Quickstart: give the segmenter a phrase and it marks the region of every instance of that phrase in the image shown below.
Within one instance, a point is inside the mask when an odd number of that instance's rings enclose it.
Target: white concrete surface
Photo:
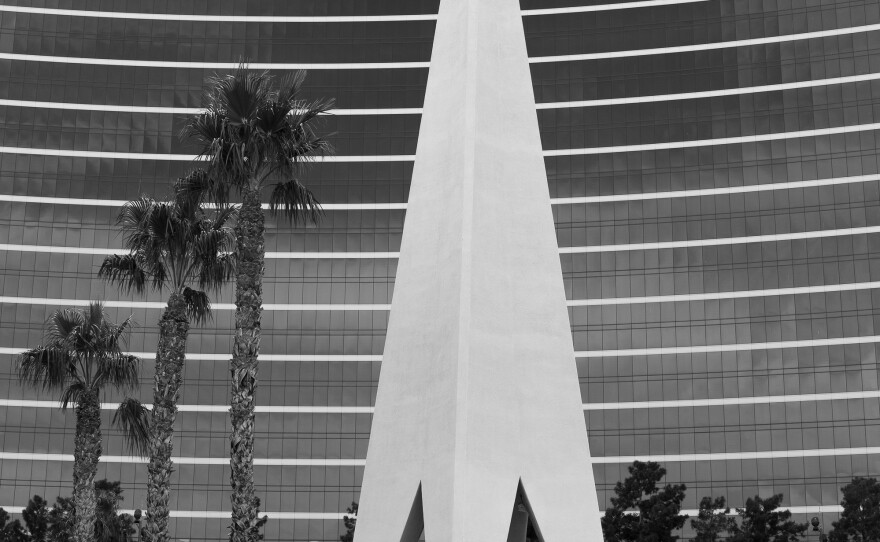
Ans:
[[[553,222],[518,0],[441,0],[423,116],[361,498],[355,542],[410,542],[408,522],[419,487],[427,542],[505,542],[509,529],[518,485],[521,481],[546,542],[566,542],[602,537]]]

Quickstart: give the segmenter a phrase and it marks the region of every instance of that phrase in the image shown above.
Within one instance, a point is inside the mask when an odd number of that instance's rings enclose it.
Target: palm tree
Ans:
[[[93,542],[96,513],[96,497],[94,481],[102,449],[100,392],[108,386],[123,392],[137,390],[140,359],[123,351],[124,342],[131,326],[131,316],[118,325],[109,320],[101,302],[92,302],[88,307],[80,309],[61,309],[54,312],[47,321],[43,344],[20,354],[17,367],[20,380],[26,384],[46,390],[60,391],[61,406],[64,410],[71,404],[75,404],[76,420],[73,483],[73,491],[75,512],[74,537],[75,542]],[[113,419],[114,424],[123,430],[128,445],[136,452],[144,452],[148,430],[147,410],[136,400],[127,397],[120,405]]]
[[[264,217],[261,204],[264,189],[272,188],[269,202],[271,212],[283,211],[288,219],[297,224],[317,221],[321,213],[320,206],[313,194],[296,178],[303,165],[315,157],[330,151],[329,143],[315,132],[318,116],[329,111],[334,102],[327,100],[308,102],[300,98],[305,71],[278,78],[266,72],[252,72],[242,65],[230,75],[216,76],[210,80],[204,111],[191,117],[183,133],[198,144],[201,158],[207,162],[207,174],[179,184],[178,193],[225,203],[234,191],[241,199],[240,213],[235,227],[236,247],[235,333],[231,366],[231,412],[232,432],[230,438],[232,521],[229,538],[233,542],[257,541],[256,519],[260,511],[253,480],[254,415],[257,381],[265,249],[264,242]]]
[[[183,377],[183,367],[190,322],[202,323],[210,314],[209,298],[204,290],[216,290],[233,275],[233,256],[227,254],[234,246],[234,237],[228,224],[235,215],[235,209],[227,206],[209,214],[200,205],[185,201],[162,202],[143,197],[124,205],[118,218],[129,254],[106,257],[98,275],[126,290],[142,293],[148,288],[168,293],[168,301],[159,322],[159,338],[155,364],[154,393],[150,424],[147,504],[144,538],[153,542],[168,542],[170,478],[172,472],[173,430]],[[189,177],[203,175],[202,171],[194,171]]]

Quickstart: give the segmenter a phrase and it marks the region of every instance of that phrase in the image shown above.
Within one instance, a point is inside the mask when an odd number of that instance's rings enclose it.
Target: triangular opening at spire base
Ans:
[[[507,542],[544,542],[543,537],[523,486],[522,480],[520,479],[514,503],[510,527],[508,535]]]
[[[414,499],[412,507],[400,538],[400,542],[418,542],[423,539],[422,535],[424,530],[424,518],[421,482]]]

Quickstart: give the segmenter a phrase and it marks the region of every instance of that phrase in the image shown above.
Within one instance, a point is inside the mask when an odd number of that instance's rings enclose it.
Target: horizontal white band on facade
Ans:
[[[395,259],[399,257],[399,252],[274,252],[270,251],[265,253],[265,259]],[[104,255],[111,255],[128,253],[124,249],[108,248],[76,247],[40,245],[0,244],[0,251],[8,251],[61,254]]]
[[[331,459],[255,458],[253,463],[258,466],[310,466],[343,467],[347,466],[360,467],[365,465],[365,459]],[[11,452],[0,452],[0,459],[14,460],[63,462],[73,462],[74,458],[73,454]],[[179,465],[229,465],[229,458],[195,457],[172,457],[172,461]],[[120,456],[102,455],[100,459],[101,463],[146,464],[150,461],[145,457],[130,456]]]
[[[655,150],[676,149],[735,144],[754,143],[790,139],[834,135],[866,131],[880,130],[880,123],[872,123],[848,126],[809,130],[701,140],[692,140],[645,144],[573,149],[556,149],[542,151],[545,157],[605,154],[621,152],[638,152]],[[3,146],[0,150],[1,154],[14,154],[48,156],[137,160],[193,161],[197,159],[195,155],[94,151],[87,151]],[[332,155],[319,158],[318,162],[356,163],[367,162],[412,162],[417,158],[413,155],[338,156]]]
[[[567,300],[567,306],[572,307],[620,305],[736,299],[762,297],[870,290],[880,288],[880,281],[772,289],[715,292],[709,293],[617,298]],[[356,304],[276,304],[268,303],[263,305],[264,311],[390,311],[391,304]],[[52,306],[58,305],[87,307],[93,300],[83,299],[0,296],[0,303],[29,305]],[[107,300],[104,305],[111,308],[152,309],[163,309],[168,305],[164,302]],[[211,309],[227,311],[236,309],[233,303],[212,303]]]
[[[132,67],[146,67],[188,69],[232,70],[238,68],[240,64],[236,62],[203,62],[146,60],[53,56],[12,53],[0,53],[0,60],[90,65]],[[430,62],[380,62],[348,63],[266,63],[252,62],[248,64],[250,69],[259,70],[364,70],[387,69],[428,69]]]
[[[880,174],[866,175],[810,180],[723,187],[702,189],[694,189],[658,192],[652,192],[599,196],[582,196],[550,199],[553,205],[566,205],[607,203],[710,196],[740,194],[768,191],[800,189],[880,181]]]
[[[46,15],[116,19],[121,20],[143,20],[242,23],[324,23],[383,22],[437,21],[437,15],[433,14],[334,16],[294,16],[260,15],[253,16],[237,15],[142,13],[63,9],[0,5],[0,12],[7,12]],[[642,8],[704,2],[709,0],[643,0],[633,2],[559,8],[523,10],[522,16],[532,16]]]
[[[837,448],[748,452],[727,452],[684,454],[592,457],[589,461],[593,464],[627,464],[636,461],[653,461],[663,463],[678,462],[748,460],[796,458],[808,458],[880,454],[880,447],[853,447],[849,448]],[[255,466],[312,466],[335,467],[363,467],[367,462],[363,459],[332,459],[254,458]],[[71,454],[18,452],[0,452],[0,459],[28,461],[73,462],[75,457]],[[173,457],[172,462],[181,465],[227,465],[230,458],[197,457]],[[126,464],[148,464],[148,458],[132,456],[117,456],[103,455],[99,461],[103,463]]]
[[[375,411],[373,407],[355,406],[316,406],[312,405],[306,406],[282,406],[278,405],[272,406],[255,406],[257,413],[268,414],[358,414],[371,414]],[[0,407],[15,408],[48,408],[53,409],[60,408],[60,401],[13,399],[0,399]],[[230,409],[229,405],[178,405],[177,410],[181,412],[227,413]],[[118,408],[119,403],[102,403],[100,409],[114,411]],[[151,409],[153,405],[145,404],[146,409]]]
[[[559,254],[574,254],[686,248],[799,240],[880,233],[880,226],[864,227],[777,234],[708,239],[611,245],[572,246],[559,248]],[[399,259],[399,252],[266,252],[265,259]],[[109,249],[85,247],[73,247],[42,245],[30,245],[0,244],[0,251],[96,255],[109,255],[125,253],[124,249]]]
[[[120,207],[127,203],[127,200],[115,200],[79,198],[8,195],[0,194],[0,202],[27,203],[80,206],[113,207]],[[329,203],[320,205],[324,211],[370,211],[393,210],[406,210],[406,203]],[[264,210],[270,210],[270,204],[262,204]]]
[[[825,401],[848,400],[875,399],[880,398],[880,389],[871,391],[845,392],[835,392],[808,394],[742,397],[734,397],[707,399],[660,400],[650,401],[618,402],[596,403],[584,403],[582,408],[586,411],[669,408],[685,408],[723,406],[754,405],[800,402],[820,402]]]
[[[0,5],[0,12],[7,12],[44,15],[103,18],[122,20],[142,20],[198,22],[259,23],[325,23],[433,21],[437,19],[437,14],[387,15],[334,16],[263,16],[188,14],[140,13],[63,9]]]
[[[795,450],[765,451],[759,452],[730,452],[658,455],[599,457],[592,457],[592,464],[625,464],[637,461],[651,461],[663,463],[674,462],[745,460],[796,458],[806,458],[859,455],[869,455],[880,454],[880,447],[856,447],[852,448],[838,448]]]
[[[567,300],[567,305],[571,307],[594,306],[603,306],[658,303],[685,302],[736,299],[763,297],[857,291],[868,290],[880,288],[880,281],[867,282],[770,289],[727,291],[705,293],[664,295],[656,296],[608,298]]]
[[[880,233],[880,226],[848,228],[802,232],[721,238],[660,242],[637,243],[614,245],[600,245],[561,247],[559,250],[561,254],[575,254],[668,249],[719,246],[739,244],[774,242],[825,238],[830,237],[861,235]]]
[[[260,516],[267,516],[272,520],[341,520],[346,516],[355,516],[354,514],[340,513],[298,512],[270,512],[261,510]],[[170,518],[202,519],[231,519],[231,512],[222,511],[174,510],[169,510]],[[10,514],[20,513],[19,510],[24,510],[27,506],[5,505],[0,506]],[[134,509],[119,509],[119,514],[134,514]]]
[[[794,514],[832,513],[841,513],[844,508],[840,505],[814,505],[810,506],[797,506],[779,507],[779,510],[786,510]],[[694,517],[698,515],[698,510],[692,510],[690,515]]]
[[[730,291],[694,294],[683,294],[656,296],[567,300],[567,307],[599,306],[723,300],[792,295],[860,291],[880,288],[880,281],[873,282],[838,284],[817,286],[754,290]],[[309,312],[332,311],[390,311],[391,304],[341,304],[276,304],[268,303],[263,305],[264,311],[298,311]],[[0,296],[0,303],[28,305],[51,306],[59,305],[84,307],[90,304],[92,300],[83,299]],[[163,309],[168,305],[162,302],[105,300],[104,305],[110,308],[153,309]],[[211,309],[227,311],[236,309],[233,303],[212,303]]]
[[[353,514],[343,513],[290,512],[273,512],[261,511],[260,516],[267,516],[272,520],[341,520],[346,516],[354,516]],[[169,514],[171,518],[204,519],[231,519],[231,512],[217,511],[192,511],[170,510]],[[126,511],[130,514],[134,511]]]
[[[346,354],[259,354],[259,361],[298,362],[378,362],[382,360],[382,355]],[[228,362],[231,358],[231,353],[186,353],[186,359],[196,361],[209,361]],[[18,355],[29,348],[0,347],[0,355]],[[136,356],[145,360],[151,360],[155,358],[155,352],[128,352],[128,354]]]
[[[843,511],[842,505],[813,505],[811,506],[781,506],[775,509],[781,511],[788,511],[794,514],[839,513]],[[699,510],[693,509],[685,509],[680,511],[680,514],[688,515],[689,517],[694,518],[699,515]],[[733,516],[738,515],[733,507],[730,513],[726,515]]]
[[[86,151],[62,149],[52,149],[3,146],[0,150],[0,154],[12,154],[65,157],[84,158],[94,158],[136,160],[183,161],[198,161],[198,156],[181,154],[163,153],[138,153],[132,152]],[[408,155],[389,155],[349,156],[329,155],[315,158],[315,163],[328,162],[342,163],[379,162],[413,162],[416,156]]]
[[[588,100],[561,102],[548,102],[536,104],[537,109],[541,110],[594,107],[648,103],[709,98],[789,90],[871,81],[880,79],[880,73],[869,73],[860,75],[766,85],[747,87],[742,87],[705,91],[682,93]]]
[[[265,257],[268,259],[395,259],[399,258],[399,252],[267,252]]]
[[[522,16],[536,16],[565,14],[606,11],[626,9],[632,9],[658,7],[704,2],[709,0],[639,0],[641,1],[623,2],[597,5],[577,6],[552,8],[522,10]]]
[[[748,87],[741,87],[708,91],[589,100],[558,102],[548,102],[535,104],[538,110],[545,110],[638,104],[729,96],[809,88],[871,81],[880,79],[880,72],[859,75]],[[185,115],[196,114],[204,110],[199,108],[97,104],[0,99],[0,106],[85,111],[121,112],[155,114],[178,114]],[[333,109],[328,115],[345,116],[396,115],[421,115],[424,108],[378,108],[374,109]]]
[[[610,51],[606,52],[564,55],[530,57],[529,63],[547,63],[611,59],[653,55],[669,54],[716,50],[720,49],[762,45],[812,39],[832,37],[880,30],[880,23],[860,26],[777,36],[687,45],[633,50]]]
[[[814,505],[812,506],[780,506],[774,510],[781,511],[788,511],[794,514],[838,513],[843,512],[843,507],[839,505]],[[699,510],[695,509],[683,509],[678,513],[694,518],[699,515]],[[731,510],[728,516],[736,516],[737,514],[734,506]],[[626,514],[637,514],[637,512],[627,510]]]
[[[567,205],[638,201],[751,193],[756,192],[799,189],[880,181],[880,174],[810,180],[700,189],[610,195],[602,196],[584,196],[560,198],[551,198],[551,205]],[[108,200],[104,199],[9,195],[0,194],[0,202],[29,203],[60,205],[110,207],[121,207],[127,200]],[[335,203],[321,204],[324,211],[361,211],[406,210],[408,203]],[[269,210],[269,204],[263,204],[264,209]]]
[[[584,411],[667,408],[684,408],[771,404],[799,402],[814,402],[873,399],[880,398],[880,389],[871,391],[841,392],[763,396],[648,401],[587,403],[582,405]],[[256,412],[266,414],[372,414],[375,409],[370,406],[256,406]],[[0,399],[0,407],[15,408],[46,408],[55,409],[60,407],[60,401],[13,399]],[[229,411],[229,405],[178,405],[178,412],[200,412],[225,413]],[[101,409],[115,411],[119,405],[114,403],[101,403]],[[146,408],[150,409],[152,405],[146,404]]]
[[[271,520],[307,520],[311,519],[324,520],[341,520],[346,516],[356,517],[356,514],[340,513],[285,512],[272,512],[260,511],[261,515],[269,516]],[[206,519],[230,519],[232,512],[218,511],[196,511],[170,510],[169,515],[173,518]],[[844,509],[839,505],[816,505],[812,506],[792,506],[788,507],[782,506],[777,509],[781,511],[789,511],[794,514],[835,513],[840,513]],[[23,510],[27,506],[6,505],[0,507],[13,515],[18,510]],[[693,517],[698,515],[699,510],[681,510],[680,513]],[[120,508],[119,513],[134,514],[132,509],[124,510]],[[604,515],[604,510],[599,512]]]
[[[170,114],[191,115],[201,113],[205,109],[199,108],[171,107],[161,107],[94,104],[4,99],[0,99],[0,106],[84,111],[118,112],[156,114]],[[375,109],[333,109],[325,115],[344,116],[400,115],[418,115],[422,114],[422,108],[379,108]]]
[[[263,310],[268,311],[390,311],[390,304],[342,304],[274,304],[268,303],[263,305]],[[13,304],[50,306],[54,305],[86,307],[94,301],[87,299],[47,298],[0,296],[0,303]],[[103,302],[106,307],[113,308],[150,309],[164,309],[168,304],[164,302],[134,301],[126,301],[110,300]],[[235,305],[231,303],[211,303],[211,309],[224,311],[235,310]]]
[[[867,336],[819,339],[811,339],[754,343],[737,343],[691,346],[663,347],[605,350],[583,350],[574,352],[577,358],[626,357],[633,356],[652,356],[678,354],[712,353],[770,350],[775,349],[806,348],[868,344],[880,342],[880,335]]]
[[[789,132],[780,132],[774,133],[699,140],[691,140],[656,143],[586,148],[544,150],[544,157],[574,156],[616,153],[695,148],[713,146],[756,143],[782,140],[836,135],[859,132],[880,130],[880,123],[871,123],[837,127]]]

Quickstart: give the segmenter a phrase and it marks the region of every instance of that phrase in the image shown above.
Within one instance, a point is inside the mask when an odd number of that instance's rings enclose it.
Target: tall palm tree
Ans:
[[[148,484],[144,539],[153,542],[168,542],[170,479],[172,471],[173,429],[182,382],[187,339],[191,322],[201,323],[210,315],[210,306],[206,290],[217,290],[234,274],[233,256],[228,253],[234,248],[234,236],[228,224],[235,216],[235,209],[227,206],[210,213],[198,204],[183,200],[163,202],[144,197],[124,204],[118,219],[129,254],[106,257],[98,275],[120,286],[123,290],[143,293],[147,288],[168,293],[168,301],[159,322],[159,338],[155,364],[153,407],[150,420]],[[188,177],[205,174],[197,170]]]
[[[200,157],[207,162],[207,175],[180,183],[179,193],[225,203],[233,191],[241,200],[240,213],[235,227],[236,249],[235,333],[231,366],[231,423],[230,449],[232,500],[231,542],[251,542],[260,536],[256,527],[259,505],[254,488],[253,471],[254,414],[261,330],[262,282],[264,271],[264,217],[261,204],[264,190],[271,188],[269,202],[271,212],[283,211],[287,218],[297,224],[317,221],[322,211],[313,194],[296,178],[303,165],[315,157],[330,151],[329,143],[317,134],[315,127],[318,117],[334,106],[331,100],[306,101],[300,98],[305,75],[302,71],[276,79],[267,72],[255,72],[242,65],[230,75],[216,76],[210,80],[204,111],[191,117],[183,133],[199,145]]]
[[[20,380],[26,384],[46,390],[60,391],[61,406],[64,410],[71,404],[75,405],[76,420],[73,481],[75,514],[74,537],[75,542],[93,542],[96,513],[96,498],[94,480],[102,448],[100,392],[108,386],[123,392],[137,390],[140,359],[123,351],[124,343],[131,326],[131,316],[119,325],[109,320],[101,302],[92,302],[88,307],[80,309],[67,308],[55,311],[47,321],[43,344],[20,354],[17,367]],[[114,424],[123,430],[127,442],[134,451],[143,452],[148,432],[148,421],[145,408],[134,399],[126,398],[120,405],[113,419]]]

